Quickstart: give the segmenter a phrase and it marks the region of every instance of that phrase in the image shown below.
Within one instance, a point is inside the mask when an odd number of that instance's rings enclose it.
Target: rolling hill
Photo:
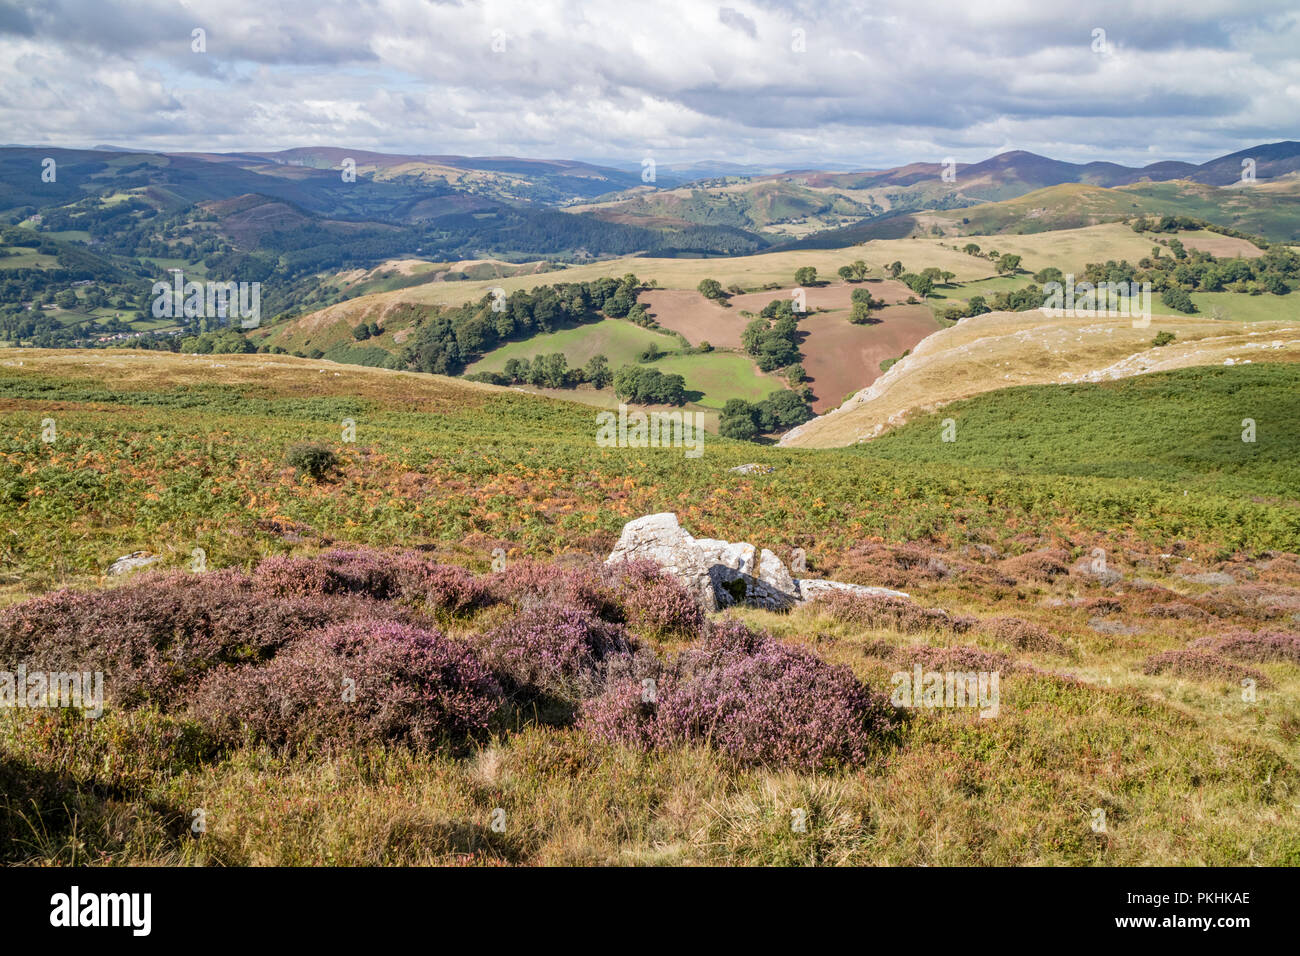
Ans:
[[[1135,327],[1131,317],[1112,318],[1099,313],[1072,316],[1046,315],[1038,309],[1014,313],[990,313],[966,319],[925,339],[875,382],[836,409],[791,430],[780,439],[784,447],[831,447],[870,441],[920,415],[927,414],[956,401],[995,390],[1023,385],[1100,382],[1187,367],[1268,362],[1300,363],[1300,322],[1229,323],[1196,317],[1155,315],[1148,327]],[[1161,330],[1177,335],[1171,344],[1153,348],[1152,341]]]

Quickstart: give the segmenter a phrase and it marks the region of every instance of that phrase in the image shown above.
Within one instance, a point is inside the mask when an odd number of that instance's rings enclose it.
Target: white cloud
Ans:
[[[48,0],[0,6],[0,121],[8,141],[84,146],[106,141],[161,149],[232,149],[321,144],[415,152],[567,156],[636,162],[651,150],[661,162],[710,158],[804,166],[847,162],[869,167],[950,155],[975,161],[1002,147],[1024,148],[1070,159],[1203,158],[1269,139],[1297,138],[1300,17],[1285,0],[1163,0],[1084,4],[1009,0],[962,5],[930,0],[813,3],[586,0],[484,0],[480,2],[195,0]],[[1105,28],[1111,56],[1092,52],[1092,30]],[[207,30],[207,53],[190,52],[190,30]],[[791,48],[795,28],[805,31],[806,53]]]

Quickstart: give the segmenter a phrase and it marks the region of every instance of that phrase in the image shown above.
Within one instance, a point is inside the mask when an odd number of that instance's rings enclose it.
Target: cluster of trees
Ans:
[[[701,295],[712,300],[721,300],[726,298],[726,293],[720,282],[711,278],[702,279],[697,288]]]
[[[909,272],[901,262],[897,260],[887,266],[886,270],[891,278],[901,281],[919,295],[926,296],[932,292],[935,286],[951,282],[955,277],[955,273],[934,267],[928,267],[918,272]]]
[[[851,307],[849,319],[852,324],[868,324],[880,321],[872,317],[871,312],[872,308],[880,308],[886,304],[883,300],[874,299],[866,288],[860,288],[852,290],[851,297]]]
[[[797,325],[791,302],[786,300],[772,300],[744,329],[741,336],[742,345],[747,353],[754,357],[760,369],[764,371],[772,371],[792,364],[800,360],[800,352],[796,341]]]
[[[936,285],[949,282],[955,277],[955,273],[939,269],[935,267],[927,267],[919,273],[904,272],[893,277],[900,280],[911,290],[924,298],[932,293]]]
[[[966,254],[982,258],[987,258],[994,263],[998,273],[1013,274],[1019,270],[1022,256],[1011,254],[1002,254],[995,250],[990,250],[986,253],[982,251],[980,246],[973,242],[969,242],[962,249]]]
[[[1032,284],[1019,289],[995,293],[988,307],[983,311],[1025,311],[1041,307],[1046,298],[1043,290],[1036,285]],[[968,309],[975,305],[980,296],[974,296],[968,305]]]
[[[603,278],[589,282],[565,283],[514,292],[508,296],[488,294],[476,302],[423,315],[403,354],[403,365],[415,370],[454,375],[476,357],[508,341],[524,339],[562,327],[599,320],[602,314],[650,325],[655,324],[636,299],[641,286],[637,276],[629,274],[619,279]]]
[[[235,331],[227,329],[222,331],[206,332],[197,335],[184,337],[179,344],[179,350],[183,353],[214,354],[235,354],[250,353],[258,351],[247,337]]]
[[[658,404],[681,405],[686,401],[684,376],[677,374],[666,374],[656,369],[642,365],[625,365],[614,374],[613,382],[616,395],[625,401],[637,404]]]
[[[847,282],[852,281],[859,282],[864,280],[870,272],[870,267],[862,260],[857,260],[848,265],[838,268],[838,275],[842,280]]]
[[[72,346],[80,335],[77,331],[38,311],[29,311],[17,305],[0,307],[0,339],[7,343],[45,348],[66,347]]]
[[[752,440],[760,434],[789,428],[807,421],[813,414],[804,397],[792,390],[779,390],[757,403],[749,403],[741,399],[731,399],[725,404],[720,420],[719,432],[722,436],[740,440]]]
[[[1174,238],[1168,243],[1172,256],[1159,255],[1159,247],[1153,248],[1153,256],[1144,258],[1135,266],[1126,260],[1089,263],[1077,281],[1123,283],[1150,282],[1153,291],[1160,291],[1162,302],[1168,307],[1187,313],[1195,312],[1196,308],[1190,297],[1191,292],[1235,292],[1255,295],[1264,294],[1287,295],[1300,280],[1300,254],[1282,245],[1271,246],[1255,258],[1236,257],[1220,259],[1207,252],[1186,249]]]
[[[1138,233],[1152,232],[1173,233],[1180,231],[1191,231],[1204,230],[1249,241],[1261,249],[1269,248],[1269,242],[1265,239],[1239,230],[1203,220],[1184,216],[1165,215],[1158,217],[1139,217],[1131,223],[1131,228]]]
[[[1020,289],[995,293],[990,300],[982,295],[975,295],[970,298],[965,306],[956,305],[947,307],[943,313],[944,318],[951,321],[983,314],[993,311],[1025,311],[1041,307],[1046,299],[1046,294],[1036,285],[1032,284]]]
[[[594,388],[604,388],[612,383],[617,396],[630,403],[682,405],[686,400],[684,376],[677,374],[665,374],[659,370],[636,364],[624,365],[616,372],[611,371],[608,358],[603,354],[594,355],[585,366],[570,368],[565,354],[558,352],[535,356],[531,359],[509,359],[501,372],[480,372],[469,375],[468,379],[500,385],[523,384],[549,388],[570,388],[589,382]]]
[[[585,382],[590,383],[596,388],[602,388],[608,385],[612,379],[607,356],[600,354],[593,356],[585,366],[580,368],[569,368],[566,354],[560,352],[534,356],[532,360],[524,359],[511,359],[506,362],[502,372],[481,372],[466,376],[472,380],[488,382],[496,385],[528,384],[540,387],[559,388],[574,387]]]

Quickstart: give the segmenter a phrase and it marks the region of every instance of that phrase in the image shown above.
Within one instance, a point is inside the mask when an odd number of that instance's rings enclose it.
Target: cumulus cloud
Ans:
[[[1203,159],[1265,140],[1298,138],[1294,120],[1300,113],[1300,14],[1290,0],[1142,0],[1085,4],[1006,0],[961,5],[933,0],[702,3],[688,0],[635,4],[620,0],[309,0],[269,4],[262,0],[0,0],[0,121],[8,141],[71,146],[105,142],[158,149],[221,150],[323,145],[422,153],[517,154],[585,158],[636,165],[650,153],[662,162],[715,159],[806,167],[835,163],[871,167],[950,156],[973,162],[1001,149],[1021,148],[1076,160]],[[206,52],[191,49],[194,29],[205,30]]]

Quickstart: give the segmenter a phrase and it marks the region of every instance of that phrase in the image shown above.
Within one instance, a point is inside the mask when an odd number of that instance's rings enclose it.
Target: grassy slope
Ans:
[[[199,545],[213,568],[333,541],[428,546],[443,557],[485,569],[493,546],[520,553],[603,552],[627,518],[673,509],[693,533],[805,550],[814,573],[844,572],[847,548],[880,537],[948,548],[973,540],[1013,552],[1047,542],[1084,555],[1091,547],[1164,549],[1180,538],[1189,557],[1237,547],[1300,549],[1296,502],[1275,500],[1296,488],[1296,426],[1275,423],[1296,383],[1293,367],[1181,371],[1121,384],[987,396],[962,407],[957,446],[937,450],[923,421],[866,450],[805,451],[711,440],[698,460],[671,450],[596,448],[591,410],[444,379],[272,357],[0,351],[0,528],[0,562],[9,599],[63,582],[90,583],[114,556],[147,547],[179,567]],[[7,711],[0,721],[0,772],[9,793],[51,778],[80,821],[74,835],[53,803],[18,856],[50,861],[279,863],[568,862],[1004,864],[1300,863],[1296,802],[1300,684],[1294,665],[1266,665],[1275,686],[1245,707],[1231,685],[1143,675],[1143,657],[1184,643],[1207,626],[1139,617],[1132,636],[1099,634],[1068,601],[1095,593],[1073,579],[1055,586],[1003,587],[919,580],[908,587],[922,602],[982,616],[1013,614],[1037,621],[1069,645],[1071,658],[1010,650],[1042,671],[1070,671],[1079,682],[1028,672],[1004,676],[1001,717],[983,722],[967,711],[918,713],[900,746],[861,772],[823,775],[731,770],[705,747],[645,756],[561,729],[527,729],[460,759],[387,750],[283,758],[256,748],[208,757],[176,717],[113,714],[89,724]],[[862,631],[808,609],[786,617],[754,611],[744,615],[887,687],[891,666],[865,653],[870,641],[951,643],[951,635]],[[340,478],[320,486],[295,480],[280,458],[286,445],[306,438],[333,444],[345,458]],[[1206,436],[1241,398],[1260,408],[1260,444],[1246,454]],[[198,842],[182,835],[186,807],[207,808],[210,832]],[[494,806],[505,807],[511,827],[498,841],[485,833]],[[745,478],[727,470],[747,460],[775,465],[772,475]],[[42,418],[55,417],[59,437],[52,447],[38,439]],[[790,808],[808,809],[809,833],[790,832]],[[1141,572],[1183,592],[1197,588],[1157,569]],[[357,444],[338,443],[342,418],[357,420]],[[1091,832],[1091,812],[1106,809],[1108,833]],[[306,540],[295,548],[282,535],[293,527]],[[1008,651],[992,637],[973,642]]]
[[[990,313],[961,321],[923,340],[908,357],[836,410],[810,422],[783,437],[783,444],[810,447],[846,445],[878,436],[916,414],[959,399],[1009,386],[1101,380],[1195,365],[1216,365],[1230,361],[1296,361],[1300,356],[1300,328],[1291,323],[1227,323],[1202,316],[1154,316],[1149,327],[1134,327],[1132,318],[1084,314],[1073,317],[1046,315],[1038,310],[1016,313]],[[1161,330],[1176,334],[1174,344],[1152,348],[1153,338]]]
[[[1110,189],[1083,184],[1067,183],[1040,189],[1011,199],[968,208],[926,214],[926,220],[945,221],[962,234],[1033,233],[1076,228],[1141,215],[1182,215],[1205,219],[1278,241],[1291,241],[1300,236],[1300,185],[1292,178],[1250,186],[1216,187],[1182,181],[1136,184]]]
[[[457,380],[270,356],[190,357],[127,352],[99,353],[0,350],[0,407],[9,426],[3,437],[1,517],[25,531],[0,543],[0,560],[31,587],[94,576],[110,559],[141,546],[176,555],[183,564],[193,546],[205,547],[216,563],[242,562],[278,546],[278,532],[258,530],[258,523],[284,517],[330,537],[377,542],[505,540],[528,551],[554,552],[578,545],[595,531],[608,538],[629,518],[662,509],[678,509],[699,533],[726,537],[755,536],[775,547],[803,547],[824,560],[864,535],[956,541],[1007,533],[1000,527],[1009,516],[1063,526],[1106,527],[1088,503],[1116,493],[1113,480],[1061,477],[1070,458],[1057,459],[1058,475],[999,475],[994,498],[980,492],[984,481],[936,472],[928,461],[868,460],[859,452],[775,448],[711,438],[702,459],[684,460],[679,450],[596,448],[593,410]],[[1159,536],[1173,528],[1231,546],[1265,543],[1248,528],[1273,507],[1214,489],[1184,497],[1179,474],[1166,473],[1156,485],[1141,479],[1119,491],[1145,500],[1134,531]],[[349,460],[346,481],[304,488],[281,463],[283,448],[302,439],[330,442]],[[729,467],[749,461],[769,461],[780,470],[761,484],[727,473]],[[61,440],[52,448],[39,441],[40,421],[54,416]],[[340,446],[341,421],[357,421],[358,443]],[[1125,440],[1125,415],[1113,421],[1118,440]]]
[[[1293,322],[1300,321],[1300,295],[1293,293],[1282,297],[1266,294],[1254,296],[1246,294],[1227,292],[1208,293],[1204,292],[1195,292],[1190,295],[1201,316],[1212,316],[1218,308],[1222,317],[1231,321],[1252,322],[1279,320]]]
[[[501,371],[509,359],[531,359],[537,355],[560,352],[566,355],[570,367],[581,367],[597,354],[604,354],[614,369],[633,362],[651,344],[664,351],[677,346],[678,341],[660,332],[643,328],[626,321],[606,318],[600,321],[554,332],[539,334],[525,340],[508,343],[486,354],[481,359],[467,367],[466,372]]]
[[[666,374],[682,374],[685,380],[687,391],[704,393],[698,403],[707,408],[722,409],[730,398],[738,398],[755,402],[786,386],[781,380],[761,373],[750,356],[739,353],[714,351],[710,353],[668,356],[653,363],[653,367]]]
[[[1104,383],[1009,388],[953,404],[857,448],[866,457],[876,460],[922,462],[1055,475],[1085,475],[1115,480],[1154,479],[1191,489],[1236,488],[1239,494],[1300,500],[1300,422],[1295,419],[1295,394],[1300,385],[1300,363],[1222,367],[1198,367]],[[943,418],[956,422],[957,441],[940,441]],[[1242,418],[1256,421],[1256,441],[1242,442]],[[1136,408],[1144,411],[1140,423],[1134,420]]]

